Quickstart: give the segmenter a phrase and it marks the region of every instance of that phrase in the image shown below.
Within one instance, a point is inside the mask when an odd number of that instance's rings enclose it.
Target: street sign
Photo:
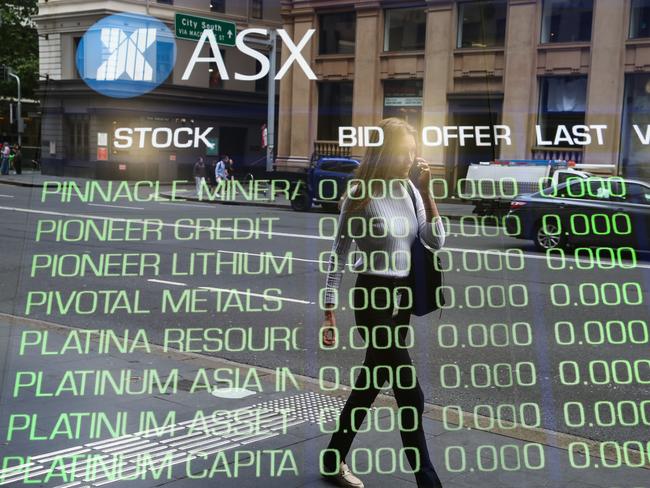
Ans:
[[[235,23],[211,18],[194,16],[180,13],[175,13],[175,33],[177,38],[191,40],[199,40],[203,31],[207,29],[213,30],[218,44],[230,46],[235,46],[235,41],[237,32]]]

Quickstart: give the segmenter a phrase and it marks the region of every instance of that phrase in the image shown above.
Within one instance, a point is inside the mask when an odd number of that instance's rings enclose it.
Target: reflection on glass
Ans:
[[[633,0],[631,10],[630,33],[630,38],[639,38],[650,37],[650,0]]]
[[[354,12],[341,12],[343,13],[323,14],[319,16],[320,29],[319,44],[319,54],[354,54],[355,44],[356,16]]]
[[[459,25],[458,42],[457,47],[466,48],[478,48],[499,47],[504,45],[506,26],[506,22],[507,4],[505,0],[487,0],[462,3],[459,6]]]
[[[385,12],[385,28],[384,51],[391,51],[418,50],[423,50],[425,46],[426,30],[426,13],[424,9],[420,8],[413,9],[387,9]]]
[[[593,9],[593,0],[544,0],[542,26],[542,43],[571,42],[591,41]]]

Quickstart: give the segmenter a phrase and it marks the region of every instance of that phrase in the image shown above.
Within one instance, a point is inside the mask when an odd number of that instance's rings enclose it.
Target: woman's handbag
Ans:
[[[417,234],[411,246],[411,266],[409,276],[409,284],[412,290],[413,302],[411,313],[417,316],[422,316],[443,307],[445,304],[444,296],[441,289],[443,278],[442,269],[439,257],[433,255],[435,254],[425,247],[420,240],[419,227]],[[417,216],[417,207],[415,197],[412,190],[411,185],[407,183],[408,190]]]

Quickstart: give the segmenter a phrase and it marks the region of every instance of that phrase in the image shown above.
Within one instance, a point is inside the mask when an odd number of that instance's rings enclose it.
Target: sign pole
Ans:
[[[270,69],[268,75],[268,99],[267,122],[267,149],[266,168],[267,172],[273,171],[275,134],[275,101],[276,85],[275,81],[277,61],[276,59],[277,45],[277,35],[275,29],[270,32]]]

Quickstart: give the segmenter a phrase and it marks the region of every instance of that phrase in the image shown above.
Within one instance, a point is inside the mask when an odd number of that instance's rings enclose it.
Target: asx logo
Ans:
[[[138,96],[151,91],[165,81],[171,73],[175,64],[176,48],[174,37],[171,31],[159,20],[148,16],[128,13],[111,15],[102,19],[93,25],[80,40],[76,55],[76,63],[80,76],[90,88],[104,95],[117,98],[128,98]]]
[[[135,97],[151,91],[165,81],[172,72],[176,59],[176,47],[174,36],[164,23],[152,17],[138,14],[114,14],[98,21],[84,34],[77,49],[76,62],[80,76],[90,88],[107,96],[121,98]],[[215,63],[222,79],[230,79],[228,71],[222,58],[214,32],[210,29],[204,29],[184,70],[181,79],[188,80],[197,64]],[[277,34],[290,54],[274,78],[281,81],[295,62],[308,78],[312,80],[318,79],[302,54],[316,30],[308,29],[299,42],[295,44],[285,29],[278,29]],[[264,78],[270,72],[270,61],[266,55],[246,45],[246,37],[251,34],[259,36],[270,36],[269,30],[250,28],[237,33],[234,47],[245,55],[258,61],[260,66],[259,71],[252,75],[235,73],[235,80],[256,80]],[[201,56],[207,43],[211,56]]]
[[[145,56],[146,50],[156,41],[156,29],[150,28],[142,28],[135,31],[129,36],[120,28],[102,28],[100,36],[103,44],[110,54],[97,70],[96,80],[115,80],[125,75],[132,80],[143,81],[153,81],[153,69]]]

